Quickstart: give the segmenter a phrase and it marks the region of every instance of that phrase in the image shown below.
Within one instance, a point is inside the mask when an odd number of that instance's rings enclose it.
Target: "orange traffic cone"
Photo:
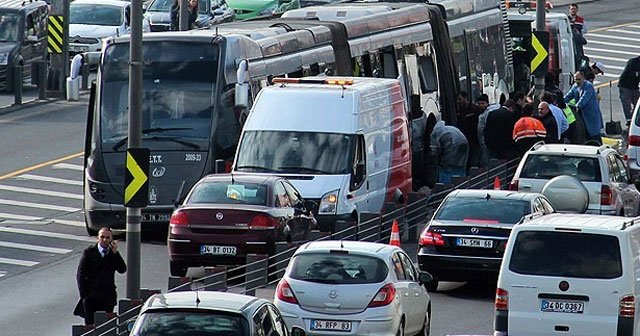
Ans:
[[[496,190],[501,190],[501,184],[500,179],[497,175],[494,179],[493,185],[493,189]]]
[[[396,246],[400,247],[401,245],[400,239],[399,226],[397,220],[393,220],[389,245]]]

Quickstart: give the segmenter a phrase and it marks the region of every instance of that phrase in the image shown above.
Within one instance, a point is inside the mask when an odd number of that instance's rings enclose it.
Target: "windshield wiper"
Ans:
[[[157,140],[165,140],[175,142],[191,148],[195,150],[199,150],[201,147],[197,144],[179,139],[175,137],[170,137],[152,136],[154,137],[149,137],[144,139]],[[128,138],[129,137],[125,137],[119,141],[113,146],[113,150],[116,151],[123,145],[127,142]]]
[[[172,127],[168,128],[157,127],[153,128],[150,128],[144,129],[140,132],[143,134],[146,134],[160,132],[172,131],[179,130],[193,130],[193,128],[181,127]]]
[[[140,132],[143,134],[147,134],[157,132],[161,132],[179,130],[191,130],[194,128],[184,128],[186,127],[178,128],[165,128],[157,127],[155,128],[151,128],[145,129]],[[113,146],[113,150],[116,151],[129,140],[127,135],[120,140]],[[184,143],[180,142],[178,143],[191,147],[195,149],[199,149],[199,146],[195,144],[187,142]],[[179,141],[174,138],[161,138],[163,139],[172,140],[176,140],[175,143]]]
[[[261,166],[245,165],[241,166],[236,167],[237,170],[245,169],[253,171],[268,172],[280,173],[280,171],[270,168]]]
[[[330,174],[330,172],[308,167],[296,166],[282,166],[277,168],[286,171],[291,171],[300,172],[311,173],[326,174]]]

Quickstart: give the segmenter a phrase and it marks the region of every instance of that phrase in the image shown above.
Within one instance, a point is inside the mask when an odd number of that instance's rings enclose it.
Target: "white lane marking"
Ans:
[[[19,187],[3,185],[0,185],[0,190],[19,192],[23,193],[57,197],[74,199],[83,200],[83,194],[75,194],[63,192],[58,192],[38,189]]]
[[[82,181],[81,181],[65,179],[43,176],[28,174],[23,174],[18,176],[17,175],[16,179],[35,180],[35,181],[50,182],[64,184],[80,186],[84,185]]]
[[[609,53],[623,54],[635,56],[639,53],[630,51],[629,52],[620,50],[609,49],[605,49],[588,47],[587,47],[582,48],[586,51],[593,51]]]
[[[86,227],[85,222],[81,221],[77,221],[60,219],[51,219],[55,224],[59,224],[63,225],[79,227]]]
[[[71,252],[74,250],[58,248],[49,247],[38,245],[26,244],[1,241],[0,242],[0,247],[5,247],[10,248],[27,250],[34,251],[51,253],[60,254],[66,254]]]
[[[37,236],[42,236],[52,238],[66,239],[71,240],[87,242],[96,242],[96,238],[94,237],[74,236],[76,235],[64,234],[60,233],[39,231],[9,227],[0,227],[0,232],[23,234]]]
[[[617,32],[621,33],[630,34],[640,35],[640,31],[635,31],[620,29],[611,29],[606,31],[611,32]]]
[[[624,44],[613,43],[596,40],[592,40],[588,41],[589,45],[596,44],[598,44],[612,46],[616,47],[635,48],[640,49],[640,45],[636,45]]]
[[[6,271],[0,271],[0,278],[6,276]]]
[[[23,266],[27,266],[29,267],[34,266],[38,264],[38,262],[15,259],[5,258],[0,258],[0,264],[9,264]]]
[[[609,57],[608,57],[597,55],[590,54],[587,56],[596,58],[599,60],[606,60],[618,62],[626,63],[628,59]]]
[[[29,202],[16,201],[12,200],[0,199],[0,204],[5,205],[18,206],[23,207],[40,209],[53,210],[69,212],[76,212],[81,210],[80,208],[76,208],[46,204],[33,203]]]
[[[66,163],[59,163],[54,165],[53,164],[53,169],[67,169],[79,171],[83,171],[84,169],[82,165]]]
[[[41,224],[48,224],[52,222],[56,224],[71,226],[80,227],[86,227],[85,222],[81,221],[68,220],[62,219],[46,219],[42,217],[37,217],[20,215],[14,214],[4,213],[0,213],[0,220],[16,220],[34,222],[41,222]],[[24,223],[27,224],[33,224],[31,223]]]
[[[616,39],[620,40],[637,42],[637,37],[624,37],[612,35],[598,34],[588,34],[587,36],[587,40],[590,41],[589,38],[592,37],[599,37],[609,39]]]
[[[38,217],[21,215],[16,214],[4,213],[0,213],[0,219],[20,220],[25,221],[42,221],[43,219],[42,217]]]

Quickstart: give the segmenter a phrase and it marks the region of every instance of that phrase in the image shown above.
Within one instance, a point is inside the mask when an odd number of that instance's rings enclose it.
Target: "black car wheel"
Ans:
[[[182,277],[186,276],[186,275],[188,268],[181,263],[179,262],[170,261],[170,272],[171,276],[175,276]]]

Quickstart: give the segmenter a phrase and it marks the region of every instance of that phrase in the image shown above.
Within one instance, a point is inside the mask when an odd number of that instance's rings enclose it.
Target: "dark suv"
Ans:
[[[0,2],[0,90],[12,91],[14,87],[14,70],[17,65],[23,66],[23,80],[30,80],[32,68],[34,61],[45,60],[47,52],[47,25],[49,9],[47,3],[43,1],[8,0]]]

